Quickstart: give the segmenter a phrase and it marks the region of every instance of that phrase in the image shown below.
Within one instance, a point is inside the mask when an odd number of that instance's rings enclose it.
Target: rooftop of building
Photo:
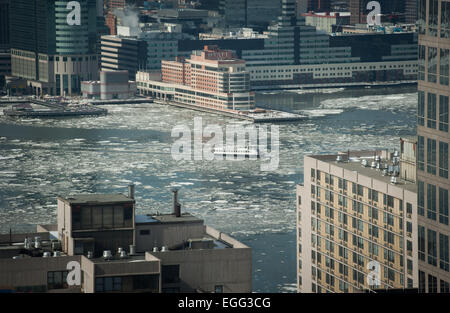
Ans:
[[[128,203],[136,201],[122,194],[79,194],[77,195],[58,196],[58,199],[72,205],[75,204],[98,204],[119,203]]]
[[[135,215],[135,222],[137,225],[142,224],[151,224],[156,223],[154,224],[177,223],[203,223],[202,219],[196,217],[189,213],[182,213],[180,217],[176,217],[174,214],[166,214],[150,215],[152,214],[144,215]]]
[[[137,37],[137,36],[119,35],[102,35],[101,38],[103,40],[119,41],[123,40],[136,41],[141,41],[143,40]]]
[[[311,12],[303,13],[302,12],[302,16],[309,16],[323,18],[327,18],[346,17],[350,17],[351,13],[352,12],[319,12],[309,11]]]
[[[386,150],[363,150],[361,151],[353,151],[341,152],[337,154],[317,155],[311,155],[309,157],[328,163],[332,163],[334,165],[342,168],[379,181],[399,187],[412,192],[416,192],[416,183],[409,181],[403,179],[393,173],[394,166],[399,166],[394,164],[394,159],[393,154]],[[392,183],[391,178],[396,177],[396,182]],[[367,161],[366,165],[362,164],[363,160]],[[380,168],[376,168],[378,163],[381,165]],[[337,160],[338,156],[341,157],[339,161]]]

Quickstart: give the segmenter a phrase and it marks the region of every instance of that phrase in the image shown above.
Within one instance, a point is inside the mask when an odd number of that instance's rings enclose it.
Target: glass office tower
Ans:
[[[101,10],[97,10],[97,6],[101,5],[101,1],[93,0],[79,0],[80,8],[80,25],[68,25],[68,15],[75,9],[67,6],[70,0],[16,0],[11,2],[11,70],[13,76],[20,77],[28,80],[28,85],[34,94],[41,96],[46,94],[53,95],[75,95],[80,93],[80,83],[84,80],[97,80],[99,71],[98,52],[99,35],[97,31],[97,16]]]

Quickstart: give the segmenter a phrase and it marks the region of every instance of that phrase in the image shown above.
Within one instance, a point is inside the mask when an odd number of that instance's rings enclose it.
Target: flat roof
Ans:
[[[180,217],[177,217],[173,214],[151,215],[136,215],[135,218],[135,223],[138,224],[161,223],[203,223],[202,219],[196,217],[189,213],[182,213]]]
[[[391,183],[391,175],[383,175],[383,170],[374,169],[370,167],[370,161],[374,159],[374,154],[380,155],[380,150],[377,151],[350,151],[350,159],[348,160],[346,154],[318,155],[312,155],[308,157],[310,157],[327,163],[331,163],[336,166],[365,176],[382,182],[388,184],[399,187],[412,192],[417,192],[417,185],[415,182],[407,181],[398,176],[397,178],[397,182],[395,185]],[[369,166],[366,167],[362,166],[361,161],[364,159],[368,160]],[[344,161],[342,162],[336,162],[336,158],[338,155],[342,156]],[[388,160],[388,165],[392,165],[392,161]],[[386,163],[387,159],[382,159],[383,163]]]
[[[135,200],[128,197],[122,194],[80,194],[76,195],[59,196],[58,199],[70,204],[99,204],[120,203],[134,203]]]

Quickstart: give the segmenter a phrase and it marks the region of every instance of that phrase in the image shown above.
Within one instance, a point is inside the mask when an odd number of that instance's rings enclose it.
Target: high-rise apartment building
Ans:
[[[417,115],[418,149],[417,168],[418,192],[419,271],[420,292],[449,292],[450,277],[449,266],[449,238],[450,234],[449,219],[449,200],[448,195],[450,184],[448,172],[449,156],[448,152],[450,140],[448,122],[449,99],[450,95],[449,78],[450,32],[450,0],[420,0],[418,4],[419,46],[418,106]]]
[[[10,18],[11,36],[11,51],[12,75],[29,80],[27,85],[31,86],[34,94],[67,95],[80,94],[80,81],[98,79],[98,35],[97,4],[102,1],[92,0],[79,0],[80,6],[80,23],[68,21],[68,16],[75,8],[68,6],[69,0],[16,0],[11,2],[11,14]]]
[[[366,151],[350,151],[333,155],[322,155],[304,156],[304,183],[297,186],[297,233],[298,247],[297,254],[298,291],[307,293],[344,292],[356,293],[361,292],[376,292],[381,289],[402,289],[418,287],[418,265],[417,254],[418,250],[417,205],[416,184],[399,176],[404,170],[400,161],[400,155],[414,156],[414,143],[409,146],[410,152]]]

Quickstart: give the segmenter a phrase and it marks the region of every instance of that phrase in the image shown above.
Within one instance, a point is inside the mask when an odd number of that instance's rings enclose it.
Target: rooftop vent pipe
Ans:
[[[178,202],[178,188],[172,188],[172,191],[174,195],[173,198],[173,213],[175,216],[176,217],[180,217],[181,215],[181,206]]]
[[[135,195],[135,186],[134,184],[130,184],[129,186],[128,184],[128,196],[130,199],[134,199]]]

